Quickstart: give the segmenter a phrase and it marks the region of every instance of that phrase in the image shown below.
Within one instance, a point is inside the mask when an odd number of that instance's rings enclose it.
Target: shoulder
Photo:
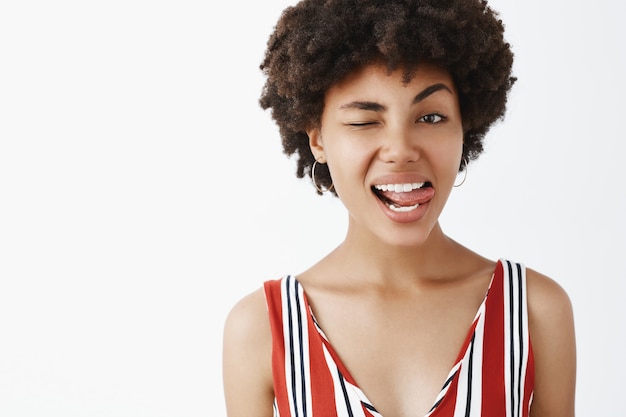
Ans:
[[[224,331],[225,341],[231,342],[258,342],[271,336],[270,332],[265,295],[263,288],[259,288],[241,299],[233,306],[228,315],[225,322]]]
[[[572,305],[569,297],[565,290],[553,279],[531,269],[527,269],[527,279],[529,330],[535,362],[535,393],[530,416],[543,415],[570,417],[574,415],[574,397],[575,391],[576,357],[574,322]]]
[[[272,339],[265,298],[264,289],[259,288],[236,303],[227,316],[224,327],[223,348],[223,378],[228,416],[272,415],[273,390],[271,361]]]
[[[555,280],[532,269],[527,269],[528,310],[530,331],[534,344],[543,341],[543,336],[555,335],[553,332],[573,332],[573,311],[570,299],[566,292]]]

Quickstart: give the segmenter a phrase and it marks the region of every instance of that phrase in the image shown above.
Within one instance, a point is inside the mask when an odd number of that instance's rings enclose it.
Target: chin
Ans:
[[[379,239],[383,244],[401,249],[418,248],[425,246],[428,242],[430,237],[430,233],[432,229],[426,230],[422,228],[415,229],[416,228],[404,228],[404,230],[397,230],[379,235]],[[414,230],[406,230],[408,229],[412,229]]]

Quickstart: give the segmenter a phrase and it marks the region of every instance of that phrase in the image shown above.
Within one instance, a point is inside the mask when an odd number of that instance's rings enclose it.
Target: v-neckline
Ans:
[[[460,365],[466,353],[470,343],[478,321],[484,312],[486,303],[497,273],[501,261],[499,259],[491,276],[491,279],[482,301],[466,333],[465,338],[457,354],[455,361],[448,374],[430,409],[424,417],[433,417],[439,406],[445,398],[449,387],[452,383],[458,377]],[[302,289],[303,298],[305,303],[308,307],[308,312],[317,329],[317,334],[322,338],[322,342],[328,350],[333,362],[343,377],[349,384],[361,401],[376,412],[378,417],[384,417],[377,410],[374,404],[370,401],[365,393],[360,387],[357,382],[352,376],[349,370],[343,363],[334,348],[316,319],[303,286],[298,280],[296,276],[292,277]]]

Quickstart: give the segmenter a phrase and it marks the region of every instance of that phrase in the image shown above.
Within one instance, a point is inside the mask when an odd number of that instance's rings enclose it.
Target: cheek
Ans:
[[[453,140],[449,140],[444,142],[439,146],[433,149],[431,154],[432,156],[431,160],[438,165],[438,167],[451,176],[456,176],[458,172],[461,163],[463,150],[463,144],[462,135]]]
[[[334,149],[330,152],[327,152],[328,166],[332,177],[335,182],[352,181],[362,176],[367,172],[368,164],[368,158],[360,148],[342,147]]]
[[[454,159],[458,158],[460,160],[463,153],[463,133],[459,130],[455,129],[447,132],[442,132],[440,136],[433,138],[433,144],[437,149],[438,154],[443,158],[447,157],[447,159]]]
[[[358,189],[360,184],[364,184],[374,154],[373,150],[364,145],[359,146],[345,137],[344,140],[329,142],[326,148],[326,155],[329,169],[336,190],[339,196],[347,196],[351,190]]]

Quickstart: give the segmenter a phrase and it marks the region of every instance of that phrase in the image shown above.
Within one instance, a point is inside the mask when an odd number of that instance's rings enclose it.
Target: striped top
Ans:
[[[468,332],[466,339],[444,385],[427,417],[474,417],[478,416],[517,417],[528,417],[534,387],[534,361],[529,339],[526,294],[526,273],[523,265],[501,259],[497,264],[487,293]],[[302,287],[294,276],[287,276],[279,280],[267,281],[264,285],[269,313],[273,342],[272,363],[275,399],[274,404],[274,417],[382,417],[350,375],[315,320]]]

